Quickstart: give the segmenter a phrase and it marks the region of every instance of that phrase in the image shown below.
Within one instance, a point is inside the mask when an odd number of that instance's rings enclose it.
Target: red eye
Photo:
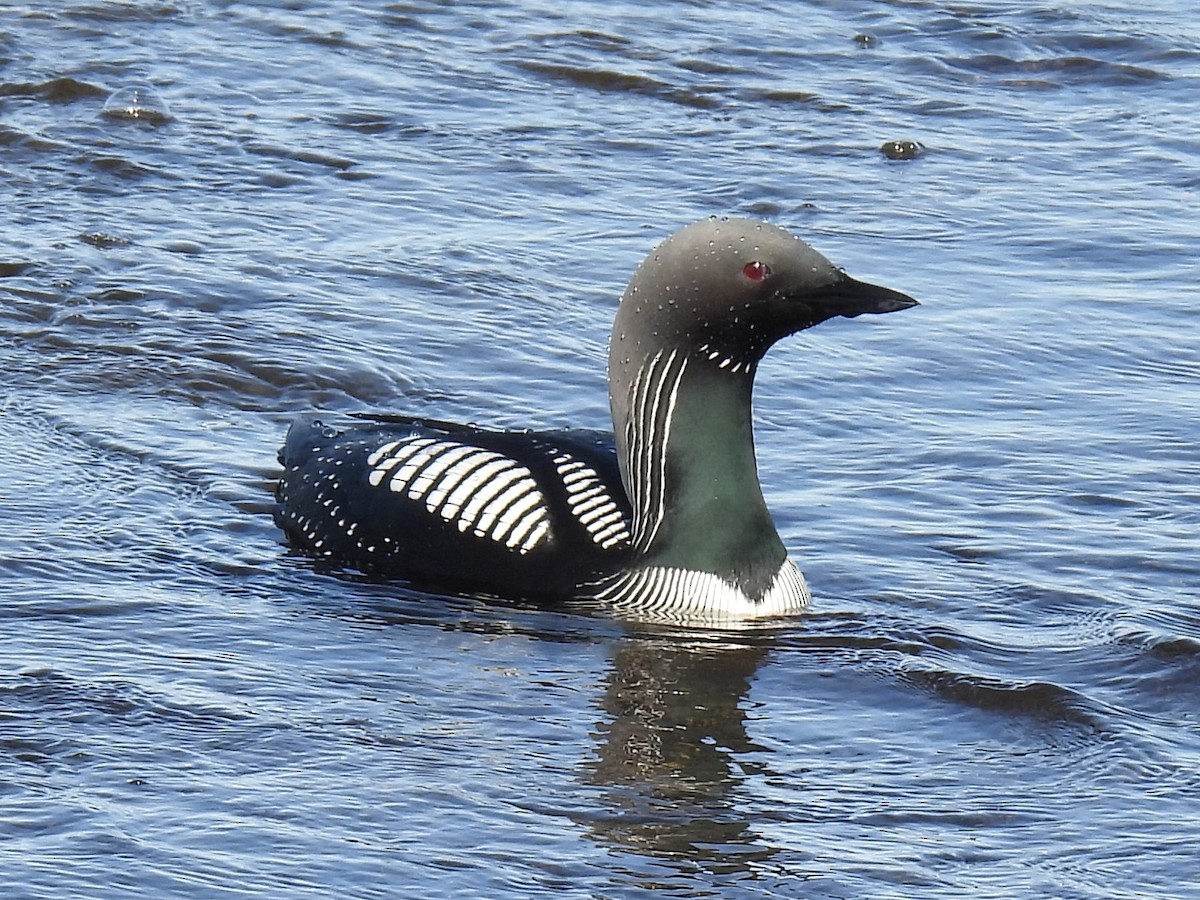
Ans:
[[[761,281],[767,278],[771,273],[770,267],[763,263],[754,261],[746,264],[743,269],[744,276],[754,281]]]

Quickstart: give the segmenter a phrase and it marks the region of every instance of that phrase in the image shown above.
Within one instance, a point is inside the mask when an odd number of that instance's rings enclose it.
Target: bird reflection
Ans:
[[[747,737],[745,707],[750,680],[767,653],[767,647],[702,641],[681,642],[678,635],[632,637],[618,644],[600,703],[608,719],[597,727],[598,753],[590,768],[589,780],[604,787],[610,813],[588,823],[594,839],[648,855],[680,857],[711,867],[739,869],[770,854],[738,803],[738,786],[754,769],[748,758],[764,751]]]

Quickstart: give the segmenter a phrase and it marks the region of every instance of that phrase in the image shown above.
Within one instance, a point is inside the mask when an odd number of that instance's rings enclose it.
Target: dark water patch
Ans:
[[[1099,84],[1121,86],[1140,85],[1169,78],[1166,74],[1149,68],[1105,61],[1083,56],[1067,56],[1036,59],[1015,59],[995,53],[971,57],[948,60],[951,65],[960,69],[1004,78],[1015,84],[1050,85],[1077,85]]]
[[[68,145],[39,135],[30,133],[0,124],[0,147],[17,148],[30,151],[30,154],[44,155],[61,154],[70,149]],[[19,170],[12,170],[10,177],[14,183],[19,178],[26,180],[32,180],[31,176]]]
[[[245,150],[249,153],[259,156],[289,160],[344,171],[355,165],[353,160],[319,151],[289,148],[275,145],[252,142],[245,145]]]
[[[595,68],[586,68],[533,61],[518,61],[516,67],[547,79],[584,87],[604,93],[633,94],[647,96],[698,109],[711,110],[720,108],[724,103],[720,95],[726,93],[723,87],[695,88],[680,87],[649,76]]]
[[[1146,647],[1156,656],[1169,660],[1186,660],[1191,661],[1200,660],[1200,638],[1183,636],[1150,635],[1143,639]]]
[[[1184,38],[1181,32],[1171,29],[1163,31],[1146,27],[1130,18],[1109,23],[1104,27],[1074,29],[1052,28],[1029,36],[1029,44],[1036,49],[1068,57],[1094,57],[1133,64],[1150,64],[1166,72],[1180,68],[1182,63],[1193,63],[1200,58],[1200,48],[1195,43]]]
[[[1048,682],[1020,682],[950,671],[910,666],[902,671],[903,678],[916,686],[929,690],[950,701],[994,713],[1038,720],[1086,729],[1090,734],[1107,730],[1105,718],[1093,704],[1077,692],[1063,686]]]
[[[988,547],[958,543],[935,543],[931,545],[936,549],[949,555],[957,561],[972,564],[981,564],[991,559],[1005,556],[1005,552],[1002,548]]]
[[[143,685],[117,678],[89,682],[51,668],[25,670],[12,675],[0,676],[0,695],[6,699],[9,709],[44,721],[51,720],[60,725],[70,723],[81,725],[98,719],[117,720],[132,726],[145,726],[152,722],[175,721],[194,727],[248,720],[249,716],[243,711],[191,702],[183,703],[147,692]]]
[[[610,33],[587,29],[573,31],[544,33],[534,36],[534,40],[541,46],[559,51],[571,48],[581,48],[586,52],[596,52],[603,54],[615,52],[626,53],[635,48],[635,42],[629,38]]]
[[[163,178],[174,177],[170,171],[164,168],[137,161],[121,156],[100,153],[98,154],[86,154],[78,160],[104,176],[113,176],[123,182],[132,182],[156,177]]]
[[[380,22],[387,27],[402,33],[416,32],[421,33],[427,33],[437,30],[436,24],[430,20],[433,16],[428,16],[424,14],[437,12],[432,7],[418,3],[389,3],[380,11]]]
[[[133,303],[139,303],[149,296],[149,291],[132,287],[110,287],[98,289],[88,294],[88,299],[106,305]],[[132,314],[133,308],[126,307]]]
[[[60,589],[56,592],[54,585],[61,582],[72,567],[56,554],[36,554],[43,546],[34,534],[29,541],[30,552],[23,558],[12,555],[0,561],[0,568],[7,577],[20,578],[30,587],[10,592],[8,605],[0,608],[0,618],[13,620],[17,628],[37,623],[39,627],[53,627],[53,623],[87,625],[90,621],[125,616],[134,617],[156,613],[163,608],[161,599],[142,596],[85,596],[78,592]],[[65,547],[68,542],[63,540],[59,547]]]
[[[10,278],[22,275],[29,271],[34,267],[34,263],[28,262],[0,261],[0,278]]]
[[[299,174],[291,174],[275,171],[262,173],[259,178],[260,183],[266,187],[279,189],[299,186],[305,184],[306,180],[304,176]]]
[[[1176,608],[1146,608],[1122,617],[1117,628],[1117,638],[1120,642],[1144,649],[1156,657],[1185,664],[1200,661],[1200,603],[1193,598],[1190,602],[1185,600]]]
[[[317,45],[342,49],[360,48],[361,46],[350,39],[346,33],[338,30],[328,31],[321,31],[313,30],[302,34],[301,40]]]
[[[184,11],[180,7],[170,3],[151,3],[130,4],[92,3],[72,3],[56,14],[66,20],[89,21],[108,23],[138,23],[153,25],[184,15]]]
[[[1079,493],[1063,496],[1064,501],[1086,509],[1120,511],[1142,509],[1142,503],[1135,499],[1099,493]]]
[[[425,133],[425,128],[416,122],[403,120],[393,112],[359,109],[357,110],[343,110],[326,117],[326,121],[334,127],[369,135],[377,135],[397,131],[409,137],[418,136]]]
[[[825,113],[845,112],[854,109],[849,103],[829,99],[811,91],[796,89],[770,89],[738,91],[738,95],[747,101],[753,103],[761,102],[791,106],[809,107]]]
[[[1001,86],[1019,89],[1028,90],[1057,91],[1062,89],[1063,85],[1059,82],[1041,79],[1031,78],[1008,78],[1003,79],[998,82]]]
[[[673,61],[672,65],[683,70],[702,75],[712,75],[735,76],[742,75],[747,71],[744,67],[725,61],[709,58],[687,58]]]
[[[50,333],[41,339],[42,357],[34,378],[60,390],[126,392],[133,396],[154,396],[163,400],[176,399],[199,405],[218,403],[237,409],[262,410],[265,405],[278,410],[318,408],[329,409],[361,408],[386,403],[401,395],[417,398],[421,394],[403,378],[365,363],[344,361],[313,363],[303,366],[263,358],[259,353],[233,350],[225,341],[216,340],[192,347],[193,353],[182,352],[173,339],[150,336],[101,345],[89,344],[88,340],[64,340]],[[108,310],[100,320],[78,311],[67,319],[72,326],[106,331],[118,326],[134,332],[142,326],[137,313],[122,321],[111,318],[118,310]],[[49,365],[44,351],[53,352],[54,365]]]
[[[1043,827],[1053,820],[1053,816],[1046,812],[1033,808],[1015,809],[1010,806],[990,810],[985,808],[957,810],[913,810],[881,811],[864,813],[853,817],[856,823],[872,827],[905,827],[983,830],[999,827],[1017,827],[1022,828]],[[913,883],[906,881],[906,886]]]
[[[80,100],[91,99],[106,95],[107,91],[102,87],[67,76],[63,76],[43,82],[10,82],[0,83],[0,97],[22,97],[38,99],[57,104],[69,104]]]

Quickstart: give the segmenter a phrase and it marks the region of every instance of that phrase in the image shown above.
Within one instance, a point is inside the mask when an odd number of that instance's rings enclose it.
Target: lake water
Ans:
[[[331,2],[49,0],[0,6],[0,876],[5,898],[248,897],[1197,897],[1200,878],[1200,24],[1187,4],[960,2]],[[384,410],[518,427],[609,427],[603,362],[615,300],[639,260],[665,234],[708,214],[756,215],[794,230],[853,275],[915,295],[924,305],[899,315],[832,322],[783,342],[760,368],[756,398],[761,479],[781,533],[815,592],[812,612],[780,628],[736,633],[674,631],[330,577],[288,553],[269,517],[277,445],[297,413]],[[889,141],[919,142],[917,159],[888,159]]]

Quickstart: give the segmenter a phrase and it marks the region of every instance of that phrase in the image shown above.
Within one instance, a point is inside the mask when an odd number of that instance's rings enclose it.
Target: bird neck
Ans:
[[[647,564],[710,572],[753,590],[771,581],[787,556],[767,509],[758,479],[752,428],[753,363],[725,357],[703,346],[689,354],[679,349],[662,349],[647,355],[636,369],[626,368],[627,382],[613,384],[614,427],[622,477],[634,512],[633,545]]]

